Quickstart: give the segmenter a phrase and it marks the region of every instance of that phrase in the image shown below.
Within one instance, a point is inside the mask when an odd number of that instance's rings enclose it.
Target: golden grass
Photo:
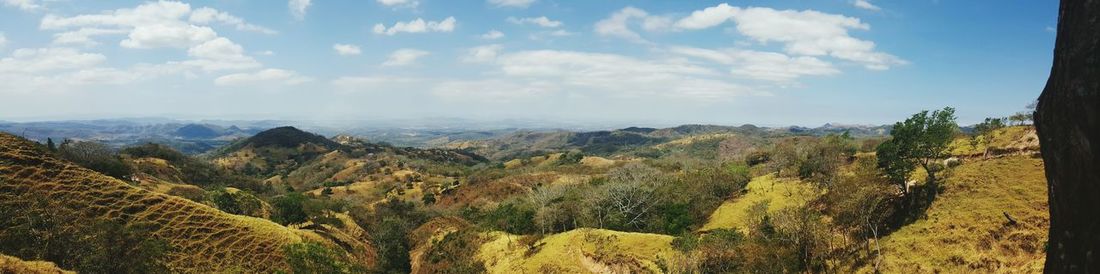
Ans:
[[[612,166],[616,164],[616,160],[607,159],[602,157],[594,156],[584,156],[580,161],[581,164],[592,168],[607,168]]]
[[[637,273],[642,272],[661,273],[658,262],[665,258],[677,257],[678,252],[672,249],[671,244],[674,237],[667,235],[625,232],[597,229],[583,228],[547,236],[529,246],[520,241],[523,236],[509,234],[502,232],[491,232],[485,235],[489,240],[480,247],[477,258],[483,261],[489,273]]]
[[[61,269],[51,262],[39,261],[24,261],[18,258],[0,254],[0,273],[37,274],[59,274],[76,273],[74,272]]]
[[[148,191],[41,153],[29,141],[7,134],[0,134],[0,202],[10,206],[35,196],[45,197],[60,211],[90,222],[97,219],[112,219],[132,223],[152,224],[152,235],[168,243],[173,248],[166,256],[166,264],[175,272],[211,272],[232,269],[240,269],[250,272],[271,272],[286,268],[282,247],[308,239],[324,243],[332,243],[314,232],[286,228],[265,219],[228,214],[207,206],[181,198]]]
[[[881,239],[884,272],[971,273],[1042,273],[1049,220],[1046,183],[1042,160],[1025,156],[1010,156],[996,159],[968,162],[949,172],[944,183],[944,192],[940,194],[927,211],[927,218],[918,220]],[[1007,213],[1019,222],[1015,225],[1009,225],[1003,213]]]
[[[776,212],[783,209],[803,206],[809,201],[814,199],[820,195],[821,191],[809,184],[794,179],[776,178],[773,174],[753,178],[746,186],[747,192],[740,196],[724,203],[711,215],[708,221],[700,230],[704,231],[723,228],[728,229],[746,229],[750,222],[750,211],[753,206],[762,202],[768,202],[768,213]]]
[[[950,145],[948,149],[951,155],[975,157],[976,156],[983,156],[988,149],[992,153],[1000,154],[1027,151],[1038,151],[1039,144],[1035,129],[1033,126],[1013,126],[999,129],[990,133],[991,138],[987,141],[986,138],[978,138],[976,143],[972,143],[969,137],[955,139]]]

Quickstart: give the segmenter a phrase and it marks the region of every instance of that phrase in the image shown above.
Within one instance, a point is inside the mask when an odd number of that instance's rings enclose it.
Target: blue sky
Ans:
[[[193,119],[381,120],[407,118],[531,119],[579,122],[624,122],[642,124],[708,123],[817,126],[828,122],[855,124],[888,124],[920,110],[954,106],[963,124],[1020,111],[1040,93],[1048,75],[1057,17],[1057,1],[884,1],[866,0],[790,1],[728,1],[382,0],[360,1],[293,0],[288,2],[231,0],[173,2],[38,0],[0,0],[0,120],[84,119],[147,116]]]

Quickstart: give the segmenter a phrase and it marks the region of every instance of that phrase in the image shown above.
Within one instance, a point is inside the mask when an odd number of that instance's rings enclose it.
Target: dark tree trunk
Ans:
[[[1100,272],[1100,205],[1100,125],[1100,1],[1078,0],[1062,0],[1059,12],[1059,20],[1051,74],[1040,98],[1034,118],[1038,131],[1048,184],[1051,223],[1045,269],[1046,273],[1085,273]]]

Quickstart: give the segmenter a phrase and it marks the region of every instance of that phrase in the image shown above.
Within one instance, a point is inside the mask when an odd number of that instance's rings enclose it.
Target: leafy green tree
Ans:
[[[926,169],[929,183],[936,183],[935,173],[939,168],[935,165],[937,160],[947,156],[946,149],[958,127],[956,121],[955,110],[950,107],[931,112],[925,111],[915,114],[910,118],[895,124],[891,132],[891,138],[877,148],[878,165],[894,183],[898,184],[905,190],[905,184],[916,165]]]
[[[273,221],[284,225],[305,222],[308,218],[303,205],[307,198],[302,194],[297,192],[293,192],[282,196],[274,198],[272,204],[275,210],[275,213],[272,217]]]
[[[52,139],[53,138],[47,138],[47,147],[50,152],[56,152],[57,150],[57,148],[55,144]]]
[[[361,272],[361,270],[347,262],[346,256],[337,251],[314,242],[302,242],[288,245],[284,247],[287,262],[291,269],[292,273],[346,273]]]

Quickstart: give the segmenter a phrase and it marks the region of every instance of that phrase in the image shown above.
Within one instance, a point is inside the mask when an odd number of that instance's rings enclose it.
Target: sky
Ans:
[[[1057,1],[969,1],[947,0],[696,1],[430,0],[149,1],[0,0],[0,120],[14,121],[148,117],[187,119],[277,119],[333,121],[458,118],[488,121],[510,119],[581,122],[625,122],[639,125],[689,123],[819,126],[825,123],[858,124],[888,124],[922,110],[955,107],[962,125],[1021,111],[1039,95],[1049,73],[1057,20]]]

